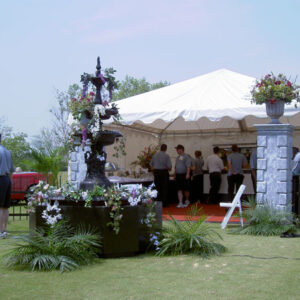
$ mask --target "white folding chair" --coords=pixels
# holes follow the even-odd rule
[[[235,208],[237,207],[239,208],[240,218],[240,222],[242,227],[243,227],[243,223],[242,210],[241,201],[240,199],[246,187],[245,185],[241,185],[234,198],[232,202],[231,203],[227,203],[223,202],[219,203],[220,207],[225,207],[229,208],[221,224],[221,228],[223,229],[226,227],[229,220]]]

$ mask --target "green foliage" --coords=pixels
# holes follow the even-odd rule
[[[30,155],[30,148],[29,144],[26,139],[27,137],[28,136],[24,133],[20,133],[14,134],[10,132],[8,132],[8,133],[2,141],[2,145],[7,148],[10,152],[12,157],[13,163],[15,167],[21,167],[23,170],[26,169],[26,164],[23,162],[28,159],[29,159]]]
[[[159,244],[160,249],[158,250],[157,255],[161,256],[167,254],[173,255],[190,254],[200,255],[203,259],[213,255],[220,255],[226,251],[226,247],[218,243],[214,242],[215,238],[222,238],[219,234],[211,228],[210,224],[204,223],[205,216],[201,215],[197,221],[193,221],[192,217],[200,214],[196,207],[192,206],[188,212],[186,221],[182,222],[178,221],[171,216],[170,222],[165,222],[162,233],[162,238]]]
[[[282,210],[277,209],[267,204],[256,205],[255,197],[249,197],[247,202],[244,202],[243,205],[246,209],[243,213],[243,217],[247,220],[246,224],[242,227],[235,229],[233,229],[229,232],[233,233],[253,235],[272,236],[279,235],[285,232],[294,232],[296,229],[293,223],[293,214],[288,209]]]
[[[118,100],[126,98],[144,93],[156,89],[169,85],[170,83],[166,81],[162,81],[152,84],[148,83],[145,78],[139,79],[126,75],[125,79],[121,81],[118,85],[118,89],[115,93],[113,98],[114,100]]]
[[[59,269],[61,272],[70,271],[80,267],[82,265],[90,264],[96,256],[100,246],[100,237],[92,231],[79,227],[75,229],[69,225],[66,221],[60,221],[51,228],[47,228],[47,230],[40,229],[33,232],[27,236],[21,236],[13,237],[20,242],[4,256],[4,263],[9,267],[16,267],[18,266],[35,270],[50,270]]]
[[[118,158],[122,155],[123,156],[127,155],[126,154],[125,148],[126,138],[124,137],[119,137],[121,138],[116,138],[115,141],[113,148],[115,152],[114,152],[112,156]]]
[[[51,177],[52,183],[53,185],[57,185],[58,175],[58,173],[62,170],[63,166],[63,162],[62,157],[60,151],[62,151],[58,148],[53,150],[50,154],[44,153],[43,151],[39,150],[31,149],[31,160],[26,161],[26,164],[33,170],[42,173],[46,175],[48,180],[49,173],[52,173],[52,179]]]

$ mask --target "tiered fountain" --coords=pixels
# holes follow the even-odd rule
[[[111,215],[112,208],[107,205],[102,199],[93,199],[90,207],[85,207],[86,202],[82,199],[66,199],[63,196],[48,198],[48,201],[52,203],[59,202],[59,206],[64,219],[68,219],[71,224],[75,226],[80,224],[89,228],[95,228],[101,235],[102,248],[100,253],[103,257],[126,256],[130,256],[145,251],[150,244],[148,224],[141,222],[149,212],[147,205],[143,204],[133,206],[129,205],[126,198],[122,206],[122,215],[119,232],[116,234],[109,225],[112,222]],[[93,189],[95,185],[100,186],[109,187],[113,184],[106,178],[105,173],[106,153],[103,147],[113,144],[116,137],[123,136],[117,131],[102,130],[103,120],[119,115],[116,107],[108,108],[106,101],[102,101],[101,90],[107,82],[110,99],[113,87],[113,80],[110,78],[105,78],[101,73],[100,60],[98,56],[97,63],[97,70],[95,76],[91,76],[87,74],[82,75],[83,89],[82,93],[83,99],[87,96],[88,85],[90,81],[96,88],[96,96],[94,100],[94,111],[84,111],[81,122],[82,133],[77,132],[74,137],[81,137],[84,144],[89,141],[90,146],[90,150],[86,151],[84,156],[87,167],[87,172],[86,177],[80,184],[80,189],[85,191]],[[41,217],[46,206],[37,205],[34,213],[30,213],[30,229],[34,229],[45,225],[45,220]],[[155,227],[158,231],[162,226],[162,209],[161,202],[155,202]],[[101,105],[101,113],[97,109],[97,105]]]
[[[111,182],[106,178],[105,173],[105,166],[107,155],[103,147],[113,144],[116,138],[122,136],[122,134],[116,131],[110,131],[101,129],[103,124],[102,120],[107,120],[113,116],[119,114],[117,108],[109,108],[105,110],[105,115],[100,115],[99,113],[98,120],[99,124],[97,124],[98,130],[96,134],[88,133],[88,137],[91,141],[91,151],[87,151],[85,154],[85,161],[87,165],[87,174],[85,179],[80,184],[80,188],[84,190],[92,190],[95,184],[101,186],[110,186]],[[96,96],[94,100],[94,105],[103,105],[103,103],[101,95],[101,91],[104,84],[108,82],[109,93],[111,98],[112,93],[113,85],[109,80],[109,78],[105,78],[101,73],[100,59],[98,56],[97,61],[96,72],[95,77],[91,77],[90,80],[96,88]],[[84,93],[86,93],[88,81],[87,77],[83,77],[82,79],[84,86]]]

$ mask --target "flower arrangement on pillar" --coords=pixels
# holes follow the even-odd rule
[[[286,75],[280,74],[277,76],[271,73],[264,76],[260,81],[256,81],[255,85],[251,91],[252,98],[251,102],[258,104],[266,103],[266,111],[268,116],[272,119],[270,123],[275,124],[280,123],[279,118],[283,115],[284,111],[284,107],[285,103],[291,103],[294,99],[295,103],[295,107],[297,102],[300,102],[299,86],[287,79]]]

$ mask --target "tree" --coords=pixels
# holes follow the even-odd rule
[[[4,118],[0,118],[0,132],[2,135],[2,145],[10,151],[12,157],[13,163],[15,167],[21,167],[22,169],[26,169],[26,166],[23,161],[29,159],[30,151],[30,146],[28,142],[27,141],[27,135],[24,133],[13,133],[13,129],[5,124]]]
[[[27,135],[24,133],[18,133],[16,134],[11,134],[11,136],[5,138],[2,143],[4,147],[6,147],[10,152],[12,157],[13,163],[15,167],[21,167],[22,169],[26,169],[26,164],[24,164],[24,161],[29,159],[30,155],[30,146],[26,139]]]
[[[69,148],[67,146],[69,142],[69,127],[67,124],[69,114],[68,101],[72,98],[76,96],[80,89],[79,84],[74,84],[70,85],[67,92],[62,92],[56,89],[56,97],[58,102],[58,106],[52,107],[50,110],[53,116],[53,127],[51,131],[52,139],[57,146],[64,148],[67,153]],[[40,133],[45,137],[49,136],[49,132],[45,132]]]
[[[156,83],[150,84],[152,83],[147,82],[145,78],[139,79],[126,75],[125,79],[118,84],[118,88],[114,95],[113,99],[115,100],[119,100],[133,96],[147,92],[156,89],[163,87],[168,86],[170,83],[166,81],[160,81]]]

